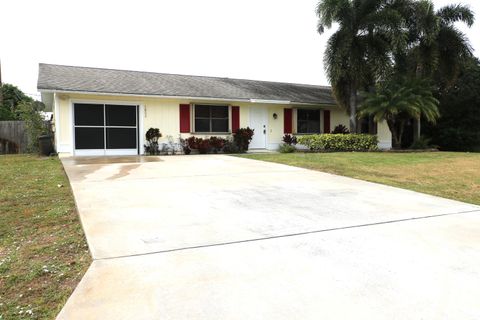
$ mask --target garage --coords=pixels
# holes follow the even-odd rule
[[[89,103],[73,103],[74,123],[74,137],[75,155],[135,155],[139,154],[138,114],[138,105],[107,104]]]

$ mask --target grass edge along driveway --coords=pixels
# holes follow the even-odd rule
[[[406,189],[475,204],[480,205],[480,153],[442,152],[397,153],[389,152],[364,152],[308,153],[297,152],[288,154],[251,154],[241,155],[241,157],[278,163],[336,174]]]
[[[90,264],[91,260],[87,245],[76,210],[72,193],[61,163],[57,157],[44,158],[33,155],[0,155],[0,319],[54,319],[80,280]]]

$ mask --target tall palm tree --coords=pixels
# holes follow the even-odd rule
[[[392,1],[384,0],[320,0],[317,5],[318,25],[318,31],[321,35],[327,28],[331,28],[335,22],[339,25],[338,30],[329,38],[325,52],[324,61],[327,75],[332,86],[334,96],[339,104],[347,109],[350,115],[350,132],[357,132],[357,121],[356,114],[358,101],[357,97],[358,91],[375,84],[376,79],[387,73],[392,66],[392,60],[390,56],[393,47],[405,47],[406,43],[401,30],[403,23],[403,18],[396,8],[388,5]]]
[[[434,6],[431,0],[423,0],[419,1],[412,1],[404,7],[403,14],[405,18],[408,31],[408,40],[407,47],[404,51],[407,61],[406,67],[408,68],[407,72],[413,73],[418,77],[432,77],[436,72],[441,72],[445,78],[451,82],[458,76],[458,71],[461,64],[468,58],[472,57],[472,50],[468,38],[454,25],[459,22],[463,23],[470,27],[474,22],[474,14],[468,6],[457,4],[453,4],[445,6],[435,11]]]
[[[396,149],[401,148],[402,142],[402,138],[406,123],[412,118],[417,119],[421,116],[426,120],[433,123],[439,118],[438,101],[433,95],[431,88],[425,80],[419,79],[399,78],[401,79],[392,79],[377,86],[375,92],[367,93],[361,107],[359,109],[358,116],[373,116],[375,121],[381,121],[385,120],[392,134],[393,146]]]
[[[407,74],[420,78],[434,78],[443,80],[438,85],[439,89],[447,88],[453,84],[458,77],[462,64],[472,56],[472,50],[468,38],[454,25],[459,22],[463,23],[470,27],[474,22],[474,14],[468,6],[457,4],[447,5],[435,11],[432,1],[428,0],[403,0],[402,6],[397,7],[405,19],[407,46],[394,53],[397,72],[401,74]],[[418,118],[414,123],[414,140],[420,136],[420,122]]]

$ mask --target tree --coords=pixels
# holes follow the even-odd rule
[[[436,125],[425,124],[424,134],[431,139],[432,143],[439,146],[441,150],[464,151],[480,151],[480,61],[476,58],[471,58],[460,67],[459,75],[457,81],[444,90],[439,90],[436,94],[440,102],[439,109],[442,115]]]
[[[5,83],[1,87],[3,99],[3,103],[0,107],[0,120],[20,120],[20,112],[19,107],[20,103],[25,102],[30,103],[34,101],[34,100],[26,95],[17,87],[13,85]]]
[[[324,61],[328,78],[332,86],[334,96],[339,104],[347,109],[350,115],[350,132],[357,132],[357,119],[358,91],[374,85],[376,80],[388,73],[392,66],[391,51],[397,47],[405,47],[405,39],[402,32],[403,18],[396,7],[387,5],[392,1],[382,0],[320,0],[317,6],[318,24],[318,31],[321,35],[326,28],[331,28],[333,23],[338,23],[339,29],[329,38],[325,52]]]
[[[418,119],[422,116],[427,121],[434,123],[440,116],[438,108],[438,100],[433,96],[431,88],[425,80],[406,78],[392,79],[377,86],[375,92],[367,93],[358,114],[359,117],[372,115],[377,122],[385,120],[392,134],[394,148],[401,148],[403,131],[408,120],[412,118]]]
[[[34,152],[38,151],[38,139],[40,135],[47,134],[49,133],[49,129],[47,125],[40,112],[44,110],[44,104],[37,101],[33,101],[23,100],[18,104],[18,110],[20,118],[25,122],[25,127],[28,138],[27,152]]]
[[[470,8],[464,5],[455,4],[444,6],[435,12],[433,2],[429,0],[423,0],[419,1],[408,1],[402,9],[402,13],[405,19],[408,39],[407,46],[402,53],[405,57],[404,72],[417,77],[427,77],[431,78],[436,74],[442,73],[451,84],[458,75],[459,69],[463,62],[472,56],[471,47],[468,38],[454,25],[460,21],[470,27],[474,22],[474,15]]]
[[[431,0],[404,0],[397,2],[397,10],[404,16],[405,24],[406,47],[394,52],[396,73],[418,78],[437,79],[439,87],[444,90],[451,86],[459,75],[461,65],[472,56],[471,47],[468,39],[461,31],[456,28],[455,24],[461,22],[470,27],[474,22],[474,15],[470,8],[464,5],[454,4],[448,5],[436,11]],[[420,136],[420,123],[418,118],[414,131],[414,140]]]

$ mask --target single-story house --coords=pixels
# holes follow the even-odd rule
[[[277,149],[285,133],[308,134],[330,132],[336,126],[342,124],[348,127],[349,120],[347,113],[335,103],[330,87],[310,85],[212,77],[119,70],[46,64],[39,64],[38,89],[41,93],[43,102],[53,110],[56,152],[74,155],[135,155],[144,153],[145,133],[150,127],[159,128],[165,142],[168,137],[176,139],[192,136],[229,136],[238,128],[247,126],[255,130],[250,149]],[[380,148],[391,148],[391,135],[386,123],[377,123],[376,128]]]

